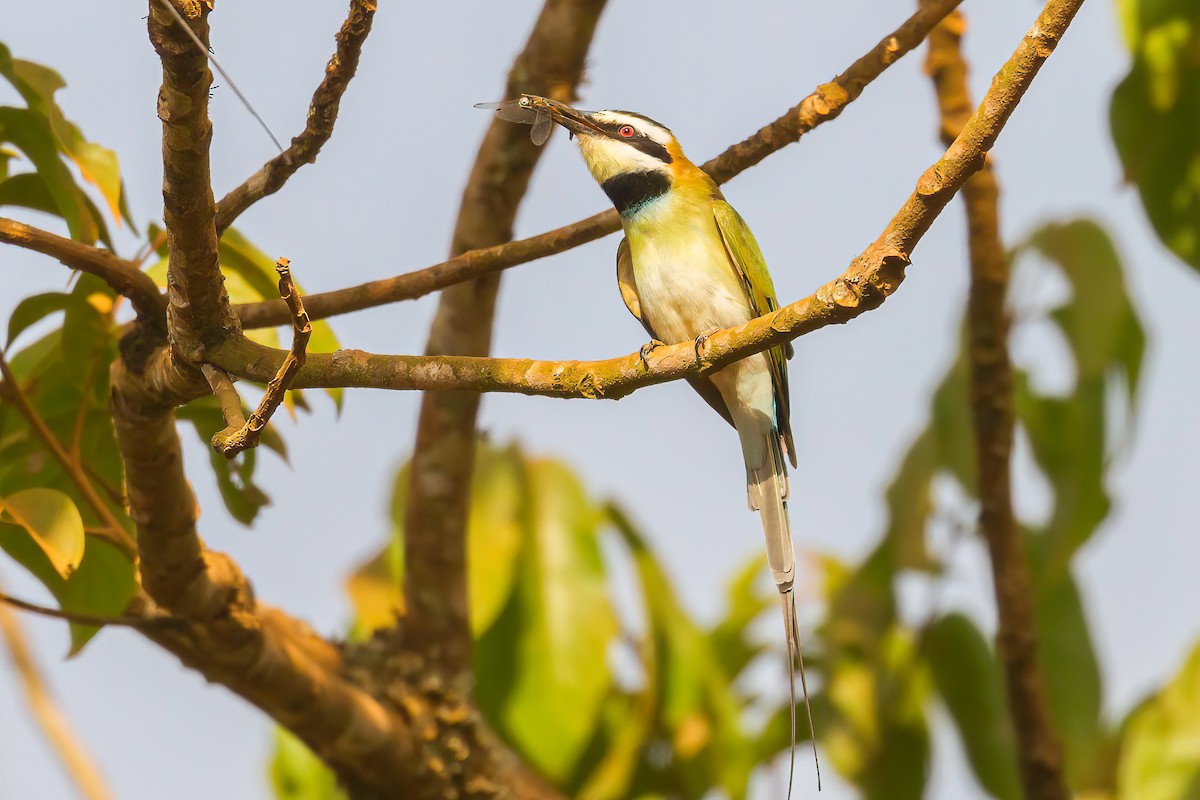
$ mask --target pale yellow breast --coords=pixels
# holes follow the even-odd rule
[[[642,312],[659,338],[668,344],[689,340],[710,329],[730,327],[748,321],[752,315],[741,286],[731,266],[707,204],[690,204],[671,197],[655,203],[635,219],[625,223]]]

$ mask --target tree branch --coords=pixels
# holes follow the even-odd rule
[[[281,154],[271,159],[251,177],[224,197],[217,205],[216,218],[217,232],[224,231],[239,216],[257,201],[280,190],[289,178],[304,165],[314,163],[320,150],[332,135],[342,97],[355,74],[363,45],[370,31],[376,7],[376,0],[351,0],[349,14],[336,35],[336,51],[327,64],[325,77],[314,93],[310,105],[305,128]]]
[[[293,339],[291,348],[276,374],[268,383],[266,391],[257,408],[241,425],[215,434],[212,443],[215,449],[229,459],[246,449],[257,446],[262,431],[282,402],[296,374],[305,362],[308,343],[311,335],[311,325],[302,301],[291,276],[288,259],[280,257],[275,265],[279,276],[279,291],[292,313]],[[226,412],[226,420],[232,426],[241,412],[239,401],[236,415]]]
[[[550,396],[618,399],[641,387],[708,372],[834,323],[844,323],[879,305],[898,288],[914,248],[951,198],[982,165],[1002,128],[1084,0],[1051,0],[1008,62],[1001,69],[985,97],[943,156],[920,177],[916,189],[874,242],[843,273],[810,296],[743,325],[714,333],[698,357],[691,342],[655,348],[643,362],[638,353],[601,361],[547,361],[462,357],[373,355],[356,351],[312,355],[294,383],[296,387],[357,387],[433,391],[498,391]],[[285,354],[233,336],[214,356],[214,361],[239,377],[265,382],[277,369]]]
[[[30,711],[81,796],[87,800],[107,800],[112,797],[93,759],[73,732],[69,723],[51,694],[26,640],[20,625],[14,614],[4,603],[0,603],[0,633],[6,641],[13,665],[21,681]]]
[[[405,596],[408,610],[404,634],[405,645],[416,649],[466,687],[470,675],[472,639],[468,616],[466,561],[466,527],[475,454],[478,393],[425,394],[422,402],[409,480],[405,525]],[[463,194],[451,249],[454,254],[511,240],[514,218],[541,150],[532,143],[525,128],[494,119],[483,139]],[[605,0],[546,0],[522,52],[517,57],[506,82],[505,97],[534,92],[570,102],[584,71],[584,61]],[[491,275],[447,288],[442,294],[430,331],[426,353],[453,356],[486,356],[490,349],[493,314],[500,276]]]
[[[165,325],[166,300],[149,276],[142,272],[133,264],[108,251],[56,235],[11,219],[0,218],[0,243],[11,244],[53,257],[70,268],[99,277],[118,293],[128,297],[140,317]]]
[[[230,307],[219,265],[214,199],[211,186],[209,150],[213,131],[207,111],[211,81],[206,52],[201,51],[163,3],[177,0],[149,0],[148,35],[163,65],[163,80],[158,99],[158,114],[162,122],[164,219],[170,254],[168,273],[168,324],[173,348],[188,361],[202,361],[204,350],[240,328]],[[182,8],[199,40],[208,43],[207,6],[194,2],[190,14]]]
[[[522,240],[468,250],[443,262],[419,270],[334,291],[309,295],[305,302],[314,320],[416,298],[447,287],[568,250],[620,230],[619,216],[612,209],[566,226]],[[960,4],[963,0],[935,0],[925,6],[832,81],[820,86],[793,108],[751,136],[701,166],[720,184],[728,181],[780,149],[799,140],[806,132],[835,117],[889,66],[918,45],[941,18]],[[235,307],[245,329],[287,324],[287,310],[278,300],[240,305]]]
[[[1010,323],[1006,309],[1010,264],[1001,238],[998,216],[998,182],[988,162],[962,188],[967,218],[971,276],[968,305],[970,379],[980,503],[979,526],[989,546],[998,613],[997,651],[1005,671],[1009,703],[1019,746],[1019,760],[1026,797],[1032,800],[1065,800],[1070,796],[1063,773],[1062,744],[1052,722],[1038,660],[1033,585],[1021,532],[1012,506],[1010,477],[1014,422],[1014,377],[1007,346]],[[966,21],[956,12],[931,33],[926,67],[935,85],[941,116],[941,138],[949,143],[961,132],[970,108],[967,68],[960,45]]]

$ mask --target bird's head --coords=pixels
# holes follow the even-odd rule
[[[567,129],[579,145],[581,153],[590,172],[622,214],[636,213],[650,202],[687,183],[693,172],[703,176],[687,159],[671,131],[661,124],[640,114],[619,110],[583,111],[550,99],[525,94],[519,102],[533,113],[548,114],[553,121]]]

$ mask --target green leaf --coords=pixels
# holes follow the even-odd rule
[[[923,645],[936,687],[956,726],[969,762],[979,783],[991,796],[1001,800],[1018,800],[1022,795],[1018,774],[1015,741],[1004,693],[1002,672],[988,644],[973,623],[963,615],[955,613],[938,619],[927,631]]]
[[[662,568],[639,532],[619,509],[610,506],[608,515],[634,563],[642,595],[648,631],[639,648],[646,684],[641,702],[652,702],[639,723],[632,726],[626,735],[634,737],[643,753],[638,775],[648,770],[647,783],[637,783],[634,788],[675,796],[699,797],[712,787],[720,787],[730,798],[744,798],[751,771],[759,764],[753,742],[746,736],[741,723],[742,702],[713,647],[713,641],[682,608]],[[673,753],[669,763],[657,763],[644,752],[656,746]],[[635,741],[625,741],[623,747],[634,748]],[[636,790],[619,796],[637,795]]]
[[[519,449],[513,447],[497,450],[481,447],[477,452],[468,522],[468,584],[472,629],[477,637],[494,624],[512,594],[524,540],[523,530],[527,524],[529,480]]]
[[[335,775],[305,744],[289,732],[281,728],[275,728],[275,749],[270,765],[270,777],[273,790],[278,800],[346,800],[346,794],[338,787]]]
[[[1051,318],[1065,336],[1074,356],[1080,381],[1096,378],[1121,378],[1130,405],[1135,402],[1145,348],[1145,334],[1128,292],[1122,263],[1114,245],[1105,230],[1091,220],[1080,219],[1061,223],[1050,223],[1034,231],[1026,245],[1054,263],[1068,280],[1073,295],[1070,301],[1053,312]]]
[[[23,299],[13,311],[9,319],[5,349],[9,348],[20,334],[52,313],[64,310],[71,301],[71,295],[59,292],[52,292],[30,296]]]
[[[84,138],[79,128],[67,120],[54,98],[54,94],[67,84],[57,72],[39,64],[12,58],[7,48],[0,44],[0,74],[10,81],[22,96],[31,110],[45,117],[61,151],[71,158],[86,181],[96,186],[109,207],[113,217],[119,223],[122,215],[123,193],[117,156],[114,152]]]
[[[1200,44],[1200,10],[1193,0],[1122,0],[1121,15],[1134,60],[1129,74],[1114,90],[1110,108],[1111,131],[1128,180],[1135,184],[1152,225],[1166,246],[1192,267],[1200,270],[1200,141],[1195,135],[1196,121],[1200,116],[1200,61],[1195,55]]]
[[[761,580],[768,569],[764,555],[759,555],[749,561],[730,581],[727,589],[728,607],[725,615],[710,634],[713,649],[720,662],[724,673],[735,679],[749,664],[766,650],[765,646],[751,639],[750,626],[765,612],[778,606],[778,592],[763,588]]]
[[[1196,646],[1176,676],[1158,693],[1134,712],[1127,727],[1118,772],[1118,799],[1123,800],[1197,800],[1200,796],[1200,646]]]
[[[1052,720],[1063,741],[1068,776],[1073,787],[1089,786],[1091,777],[1103,771],[1107,745],[1102,716],[1102,677],[1081,598],[1071,572],[1048,572],[1044,565],[1046,556],[1040,551],[1048,545],[1037,536],[1027,537],[1037,582],[1035,604],[1040,663],[1045,681]]]
[[[117,616],[125,611],[137,588],[133,565],[129,558],[106,541],[94,538],[88,542],[85,556],[79,566],[68,579],[63,579],[54,568],[43,550],[27,536],[11,536],[0,530],[0,548],[28,570],[49,589],[64,611],[89,614],[101,617]],[[70,623],[71,645],[69,655],[76,655],[99,630],[94,626]]]
[[[608,647],[616,632],[616,619],[607,592],[605,568],[599,550],[600,513],[588,500],[577,480],[559,463],[541,460],[527,464],[531,506],[516,586],[521,624],[516,645],[520,670],[515,676],[500,719],[504,733],[520,744],[521,750],[543,773],[556,780],[565,779],[593,733],[597,714],[613,680],[606,661]]]
[[[32,488],[0,498],[0,523],[9,523],[24,529],[45,554],[58,575],[66,579],[77,569],[84,555],[85,537],[83,521],[73,501],[66,494],[50,489]]]
[[[60,159],[53,130],[45,117],[33,111],[8,107],[0,107],[0,138],[12,142],[30,159],[45,182],[48,191],[54,199],[57,213],[67,222],[72,238],[90,243],[98,239],[98,231],[89,214],[82,195],[67,168]]]

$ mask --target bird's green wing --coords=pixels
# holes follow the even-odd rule
[[[750,229],[735,209],[721,198],[714,201],[714,218],[731,264],[738,276],[755,316],[761,316],[778,308],[773,282],[760,249]],[[776,423],[789,455],[792,465],[796,467],[796,457],[790,423],[790,401],[786,360],[793,355],[792,345],[788,344],[770,349],[767,353],[772,373],[776,410]]]
[[[623,237],[617,250],[617,276],[618,286],[623,300],[630,313],[640,321],[652,339],[659,339],[642,312],[630,250],[627,240]],[[727,406],[715,385],[706,377],[687,377],[688,382],[707,403],[732,425],[733,421]]]

